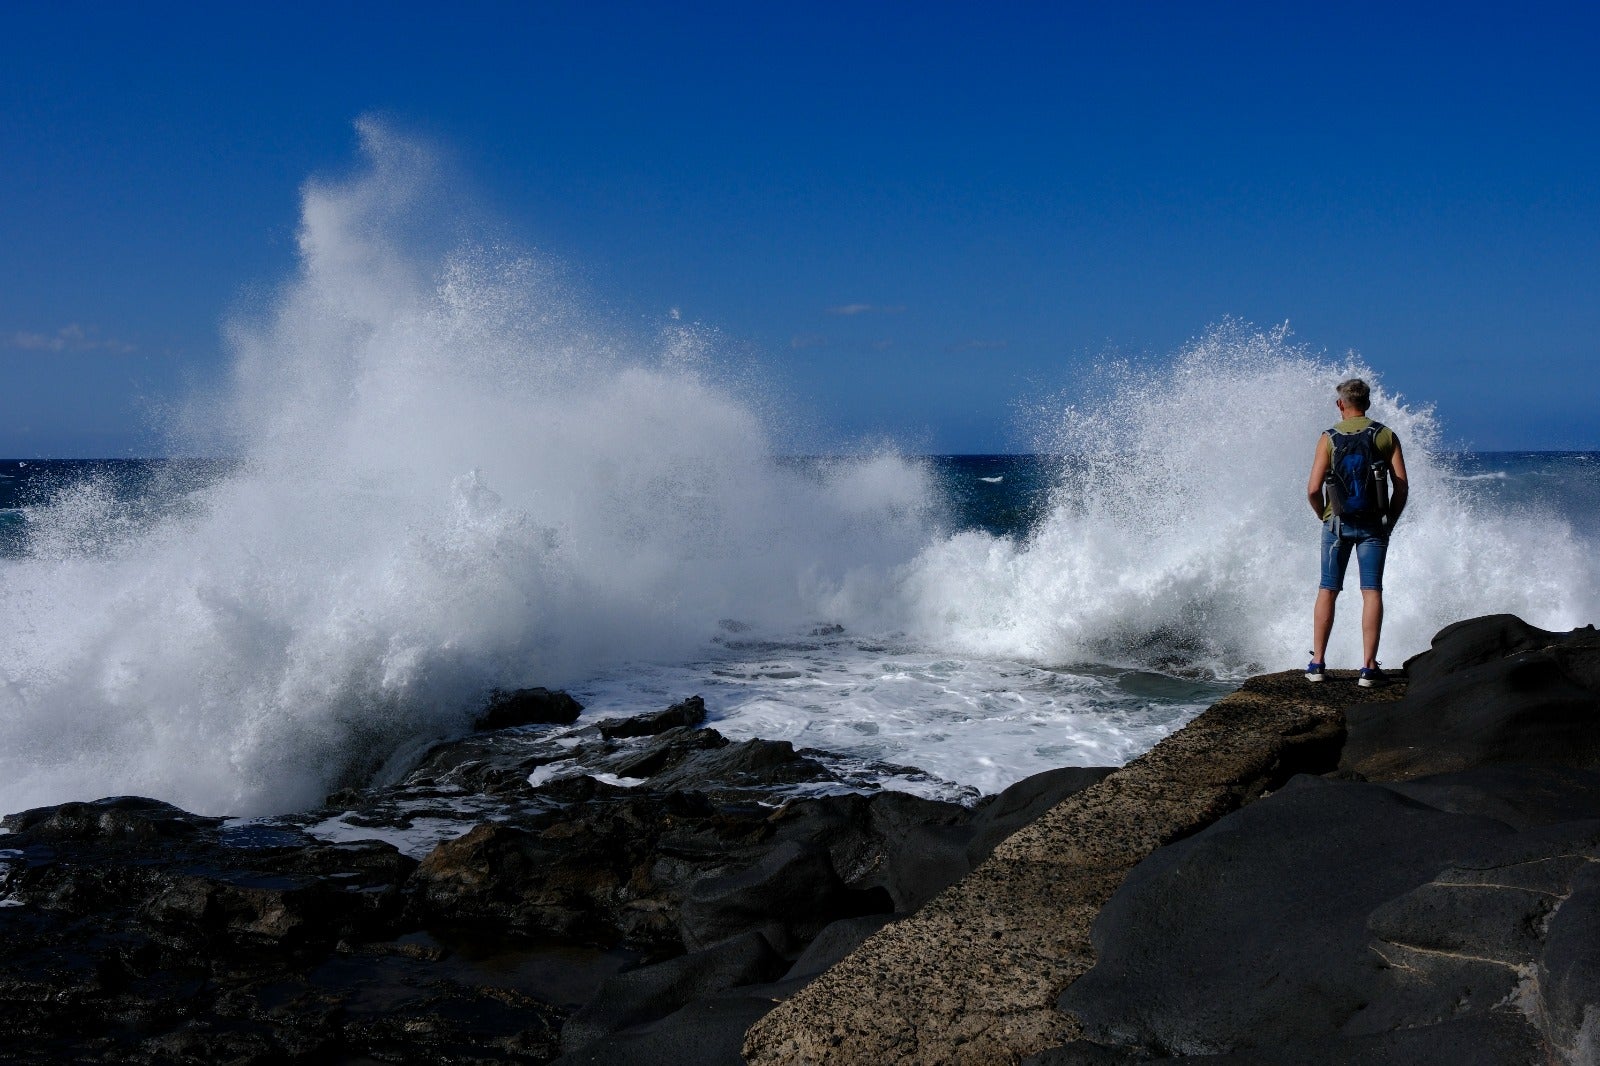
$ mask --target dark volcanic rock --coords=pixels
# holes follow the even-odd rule
[[[870,797],[865,805],[869,815],[865,840],[874,847],[872,871],[858,881],[883,889],[893,901],[894,909],[903,914],[917,909],[935,895],[967,874],[973,865],[969,856],[975,829],[971,816],[964,809],[897,792],[886,792]]]
[[[810,758],[797,754],[789,742],[754,739],[695,752],[669,768],[657,771],[649,784],[656,789],[714,791],[730,788],[764,787],[771,788],[828,780],[832,777],[821,764]]]
[[[1499,615],[1457,623],[1438,633],[1431,650],[1406,662],[1409,690],[1401,702],[1352,707],[1347,714],[1348,737],[1339,766],[1372,779],[1396,780],[1483,766],[1521,764],[1600,769],[1600,636],[1592,627],[1567,634],[1547,633],[1510,616]]]
[[[116,829],[107,835],[83,835],[84,810],[98,804],[67,804],[51,816],[19,818],[20,829],[4,839],[8,850],[21,858],[9,863],[4,885],[13,899],[25,906],[68,915],[101,916],[124,912],[152,937],[175,950],[228,950],[269,941],[298,949],[371,935],[397,917],[401,903],[399,888],[415,863],[379,841],[335,845],[303,838],[294,846],[246,850],[222,847],[214,828],[163,804],[141,809],[158,811],[160,826],[188,825],[186,830],[143,833]],[[89,825],[102,826],[103,816],[87,818]]]
[[[1600,1061],[1600,864],[1594,861],[1590,861],[1572,877],[1570,893],[1554,909],[1544,934],[1545,947],[1536,972],[1539,1017],[1549,1042],[1568,1055],[1570,1062]]]
[[[1498,614],[1463,620],[1444,627],[1432,639],[1429,651],[1414,656],[1405,663],[1406,675],[1413,685],[1431,686],[1449,676],[1481,665],[1500,662],[1523,652],[1540,650],[1565,642],[1571,637],[1581,637],[1592,629],[1575,631],[1571,634],[1546,631],[1530,625],[1514,615]]]
[[[537,835],[524,829],[497,823],[482,823],[462,837],[440,843],[419,865],[410,884],[419,905],[430,915],[450,916],[460,920],[502,922],[515,931],[528,931],[530,927],[568,934],[581,920],[576,909],[559,910],[565,886],[547,876],[557,852],[542,845]],[[615,878],[606,880],[602,892],[615,887]]]
[[[1060,1002],[1094,1042],[1160,1054],[1210,1055],[1254,1050],[1244,1061],[1404,1061],[1411,1043],[1395,1034],[1437,1026],[1441,1047],[1472,1044],[1474,1028],[1447,1028],[1469,1017],[1502,1032],[1497,1014],[1517,1005],[1555,1048],[1596,1041],[1595,1025],[1579,1036],[1600,975],[1591,892],[1600,845],[1600,806],[1589,810],[1590,818],[1517,831],[1492,819],[1429,808],[1381,786],[1296,779],[1294,786],[1225,818],[1189,840],[1163,848],[1136,869],[1096,919],[1097,966],[1069,987]],[[1540,1038],[1532,1030],[1507,1037],[1494,1046],[1532,1047]],[[1567,994],[1553,974],[1573,974],[1577,996]],[[1298,1057],[1286,1049],[1314,1047],[1327,1057]],[[1457,1061],[1523,1061],[1477,1057]]]
[[[1055,797],[1099,778],[1101,771],[1074,771],[1027,783],[974,814],[961,806],[898,793],[852,794],[789,801],[776,811],[752,804],[752,798],[834,778],[821,764],[780,741],[729,742],[713,730],[674,726],[658,734],[618,741],[596,737],[567,752],[559,774],[525,793],[555,805],[477,828],[430,854],[408,886],[418,915],[496,923],[521,933],[632,943],[653,955],[702,946],[758,928],[783,950],[797,950],[822,926],[844,916],[911,909],[970,870],[975,833],[997,841]],[[412,780],[442,783],[510,781],[528,765],[524,759],[503,770],[492,753],[466,759],[441,750],[431,755]]]
[[[605,719],[597,725],[598,730],[607,740],[656,735],[673,728],[698,726],[704,722],[706,714],[703,698],[694,695],[662,711],[621,719]]]
[[[174,872],[156,886],[141,908],[142,917],[177,940],[207,944],[219,937],[283,942],[299,948],[384,935],[399,915],[402,901],[398,888],[414,864],[389,845],[375,841],[306,847],[262,867],[229,868]]]
[[[748,1061],[770,1066],[802,1061],[851,1063],[1008,1062],[1072,1033],[1071,1021],[1054,1010],[1060,992],[1092,963],[1091,920],[1134,865],[1165,843],[1186,837],[1307,768],[1333,770],[1344,731],[1340,705],[1344,699],[1399,699],[1404,684],[1376,690],[1358,689],[1348,680],[1311,687],[1297,671],[1249,682],[1131,764],[1065,799],[1001,844],[982,864],[915,914],[888,925],[757,1023],[743,1046]]]
[[[826,847],[833,867],[845,883],[857,889],[878,889],[887,893],[895,911],[906,913],[968,870],[964,852],[971,836],[970,812],[960,806],[896,792],[883,792],[872,796],[846,795],[794,801],[774,819],[779,838]]]
[[[534,724],[570,724],[576,721],[584,707],[566,692],[536,687],[508,691],[494,691],[483,712],[474,722],[474,729],[490,730]]]
[[[1600,642],[1593,629],[1550,634],[1503,615],[1453,625],[1436,637],[1433,650],[1407,663],[1411,686],[1401,701],[1351,707],[1340,781],[1298,777],[1286,788],[1154,853],[1128,876],[1093,926],[1097,963],[1062,994],[1060,1007],[1079,1021],[1086,1038],[1036,1057],[1041,1064],[1137,1061],[1141,1056],[1204,1056],[1208,1064],[1600,1062]],[[1400,780],[1355,784],[1362,776]],[[1418,776],[1432,766],[1455,772]]]
[[[788,742],[730,741],[702,725],[705,705],[696,697],[655,714],[579,727],[579,705],[563,693],[535,689],[496,694],[473,734],[433,746],[394,784],[341,790],[315,811],[245,822],[197,816],[158,801],[126,796],[20,812],[0,820],[0,1039],[10,1062],[550,1062],[566,1043],[567,1061],[736,1063],[745,1028],[879,928],[959,878],[1014,829],[1101,771],[1066,771],[1029,780],[975,810],[900,793],[795,797],[806,785],[844,786],[818,753],[796,752]],[[419,863],[385,842],[321,840],[365,831],[412,841],[442,839]]]
[[[1351,1037],[1333,1036],[1314,1043],[1278,1044],[1218,1055],[1161,1057],[1157,1059],[1136,1049],[1098,1045],[1088,1041],[1079,1041],[1026,1058],[1022,1066],[1130,1066],[1143,1062],[1191,1063],[1195,1066],[1431,1066],[1507,1066],[1520,1063],[1533,1064],[1546,1061],[1534,1033],[1514,1011],[1500,1011],[1376,1035]]]
[[[884,890],[851,890],[839,878],[825,849],[815,845],[786,841],[769,850],[757,863],[731,874],[700,879],[691,886],[680,913],[683,942],[694,950],[753,930],[783,951],[808,941],[822,928],[838,918],[889,911],[892,903]]]
[[[693,1003],[660,1020],[617,1033],[555,1060],[553,1066],[732,1066],[744,1066],[741,1048],[747,1029],[776,1005],[772,996],[755,988],[743,993],[737,989]]]
[[[579,1051],[616,1032],[654,1022],[699,999],[739,986],[763,983],[781,974],[787,965],[762,935],[752,932],[668,961],[619,974],[606,982],[593,1000],[570,1018],[562,1031],[562,1049],[568,1053]]]
[[[873,914],[859,917],[840,919],[823,928],[795,961],[784,976],[786,980],[805,979],[819,974],[848,955],[869,937],[894,920],[896,916],[892,914]]]
[[[1444,811],[1489,817],[1520,830],[1591,818],[1600,810],[1600,771],[1527,765],[1510,767],[1494,766],[1386,784],[1393,791]]]
[[[1096,966],[1066,989],[1060,1007],[1081,1020],[1086,1036],[1101,1043],[1135,1045],[1167,1054],[1216,1054],[1241,1046],[1314,1040],[1342,1030],[1375,996],[1385,963],[1370,944],[1367,919],[1376,907],[1425,883],[1451,860],[1511,831],[1498,822],[1431,809],[1381,787],[1299,778],[1284,790],[1224,818],[1188,840],[1160,849],[1132,872],[1095,921]],[[1485,993],[1499,999],[1515,984],[1508,970]]]
[[[653,778],[679,766],[699,753],[725,748],[731,743],[716,731],[679,726],[669,728],[659,733],[640,734],[645,740],[641,745],[608,749],[606,758],[596,767],[621,778],[641,780]],[[592,754],[583,750],[584,755]]]
[[[197,816],[166,803],[141,797],[112,797],[90,802],[74,802],[12,814],[0,819],[0,827],[39,841],[135,840],[144,841],[185,836],[220,824],[222,819]]]
[[[790,803],[777,823],[778,837],[814,841],[826,847],[841,878],[853,888],[881,888],[889,894],[895,913],[909,913],[970,872],[1006,838],[1063,799],[1105,777],[1111,768],[1070,768],[1037,774],[1007,789],[972,811],[957,805],[898,792],[882,792],[870,796],[852,795]]]
[[[258,1063],[364,1061],[544,1062],[554,1055],[564,1010],[514,987],[473,980],[434,965],[443,953],[411,953],[407,944],[380,945],[407,930],[401,888],[416,864],[383,842],[323,843],[287,829],[239,832],[152,801],[126,798],[33,811],[7,819],[11,833],[0,839],[0,881],[9,904],[0,909],[0,1028],[7,1062],[213,1062]]]
[[[408,885],[418,914],[430,920],[490,922],[514,932],[605,942],[631,942],[653,952],[675,953],[682,949],[678,929],[682,899],[694,881],[759,857],[769,833],[764,814],[719,812],[700,796],[672,794],[657,798],[610,790],[568,810],[526,820],[521,827],[486,822],[460,838],[443,843],[425,858]]]

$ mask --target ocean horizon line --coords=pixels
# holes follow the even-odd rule
[[[190,462],[242,463],[250,460],[244,456],[162,455],[161,454],[113,456],[80,456],[60,455],[0,456],[0,464],[31,463]],[[1468,449],[1443,449],[1436,453],[1442,457],[1461,457],[1506,455],[1525,456],[1581,456],[1600,455],[1600,448],[1514,448]],[[952,459],[1004,459],[1057,458],[1080,453],[1034,451],[1030,452],[921,452],[905,451],[896,453],[907,458]],[[771,457],[778,460],[841,459],[869,458],[883,452],[876,450],[861,451],[777,453]]]

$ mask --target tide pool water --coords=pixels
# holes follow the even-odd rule
[[[493,687],[567,686],[599,717],[648,709],[700,692],[723,733],[831,750],[864,780],[945,795],[986,793],[1048,766],[1119,763],[1141,752],[1249,673],[1304,664],[1319,531],[1302,493],[1313,440],[1333,419],[1332,386],[1354,372],[1374,383],[1374,414],[1403,438],[1414,497],[1391,551],[1384,660],[1398,664],[1454,619],[1506,610],[1553,630],[1596,621],[1596,457],[1445,455],[1429,408],[1385,392],[1378,372],[1298,347],[1286,333],[1225,323],[1164,360],[1099,367],[1039,417],[1034,456],[943,459],[895,454],[795,459],[747,376],[723,374],[708,336],[670,320],[648,339],[611,335],[538,258],[470,244],[423,252],[409,234],[440,198],[411,147],[367,127],[368,170],[342,183],[307,186],[299,240],[302,265],[267,308],[230,326],[234,373],[223,394],[197,401],[174,435],[235,457],[227,462],[0,467],[0,810],[113,794],[145,794],[205,813],[258,814],[308,807],[334,787],[362,782],[426,740],[462,731]],[[1336,629],[1329,665],[1355,666],[1359,626],[1347,615]],[[1218,426],[1218,396],[1234,417]]]

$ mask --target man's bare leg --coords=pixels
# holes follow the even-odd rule
[[[1325,652],[1330,637],[1335,615],[1335,603],[1338,591],[1329,589],[1319,589],[1314,608],[1314,629],[1312,653],[1313,661],[1321,663],[1326,662]]]
[[[1363,606],[1362,623],[1363,636],[1364,666],[1370,669],[1377,669],[1377,654],[1383,619],[1383,606],[1382,591],[1374,589],[1362,589]]]

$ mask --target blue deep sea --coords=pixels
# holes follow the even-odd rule
[[[0,460],[0,558],[14,558],[28,553],[27,513],[86,483],[102,486],[131,513],[152,518],[179,509],[187,495],[239,469],[238,461],[221,459],[111,459],[107,460]],[[1600,525],[1600,452],[1542,451],[1504,451],[1447,455],[1441,458],[1444,475],[1496,510],[1508,513],[1525,510],[1559,515],[1579,527]],[[1048,510],[1052,488],[1066,467],[1058,457],[1031,455],[953,455],[926,457],[952,531],[979,530],[996,537],[1024,538]],[[803,467],[821,461],[801,458],[790,461]]]
[[[117,523],[150,522],[181,510],[193,494],[239,470],[239,461],[223,459],[148,459],[122,458],[94,460],[0,460],[0,558],[16,558],[28,554],[28,515],[91,486],[117,503]],[[1046,457],[1007,455],[963,455],[926,457],[954,529],[979,529],[1000,537],[1023,536],[1047,506],[1049,491],[1058,463]],[[816,468],[826,460],[799,458],[787,461],[800,468]]]

